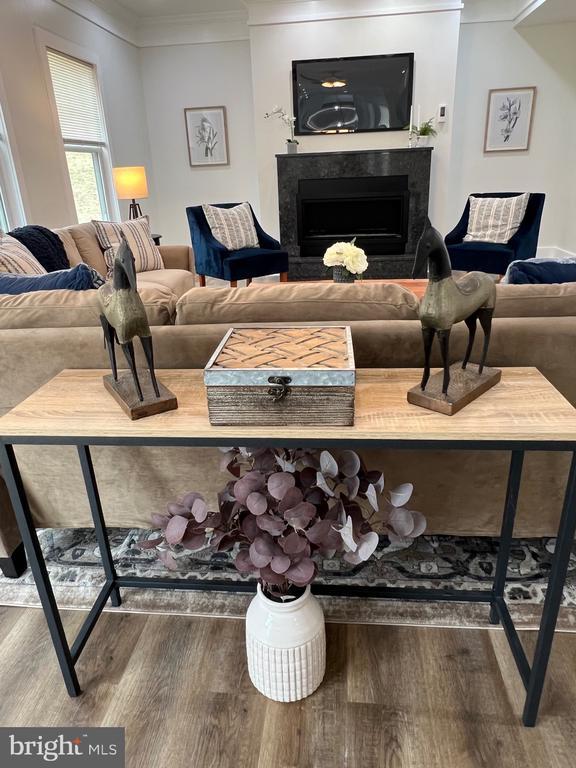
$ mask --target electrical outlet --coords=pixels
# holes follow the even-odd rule
[[[446,122],[447,118],[447,105],[445,104],[440,104],[438,108],[437,118],[437,122],[442,123]]]

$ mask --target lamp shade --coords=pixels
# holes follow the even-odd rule
[[[114,183],[118,199],[123,200],[141,199],[148,197],[148,189],[145,168],[141,166],[133,167],[117,167],[113,168]]]

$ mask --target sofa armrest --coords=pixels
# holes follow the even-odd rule
[[[194,259],[193,252],[191,247],[186,245],[163,245],[158,247],[166,269],[180,269],[189,271],[195,274]]]

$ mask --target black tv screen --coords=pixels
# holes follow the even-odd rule
[[[295,121],[295,134],[301,135],[332,133],[402,130],[408,126],[412,101],[413,53],[325,59],[292,61],[293,87],[293,102]]]

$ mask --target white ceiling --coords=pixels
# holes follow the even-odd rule
[[[119,5],[139,17],[148,18],[184,15],[196,13],[235,11],[246,10],[242,0],[116,0]]]

